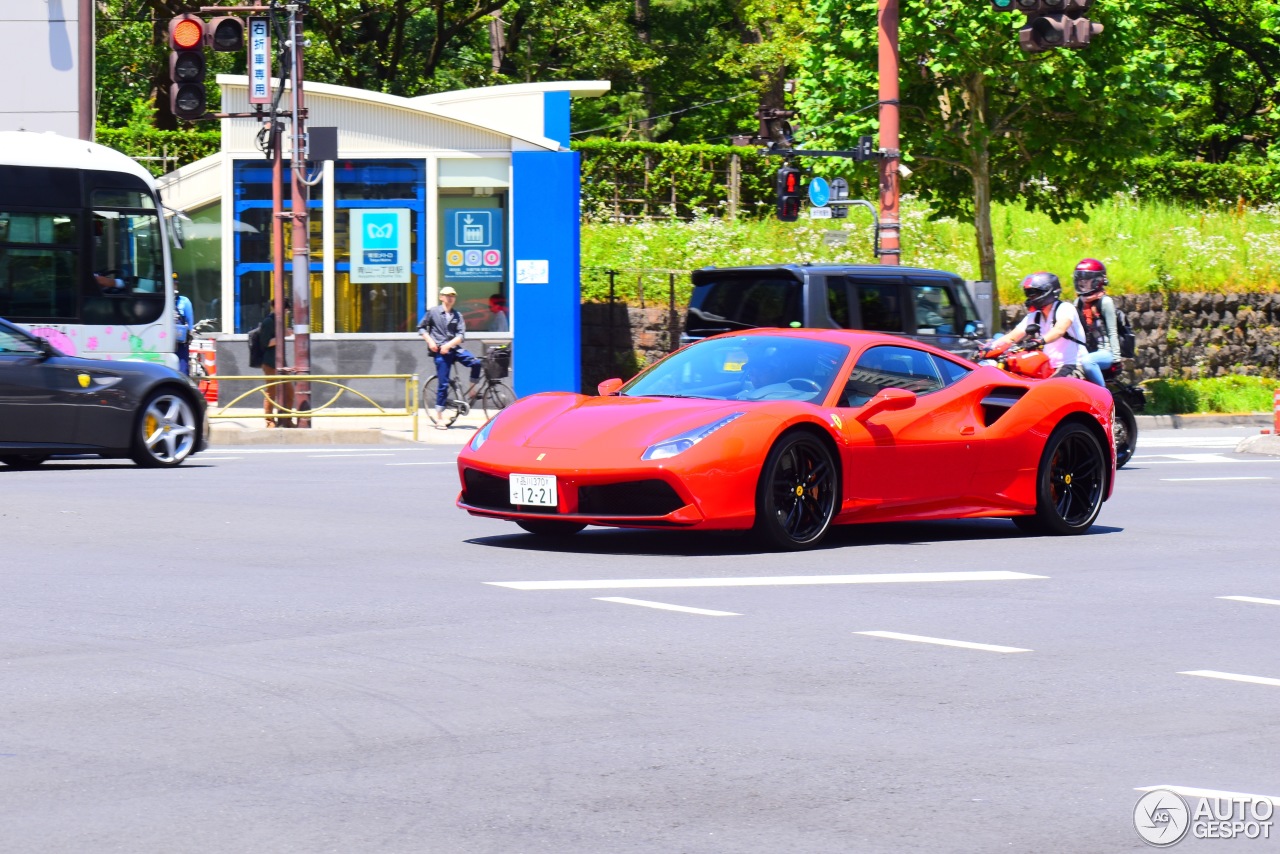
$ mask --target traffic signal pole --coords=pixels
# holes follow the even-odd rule
[[[879,226],[880,249],[879,256],[881,265],[896,266],[900,264],[900,196],[899,173],[900,156],[899,67],[899,0],[878,0],[879,141],[882,155],[878,160],[880,205]]]

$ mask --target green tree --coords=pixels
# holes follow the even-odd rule
[[[1049,214],[1054,222],[1085,216],[1085,205],[1120,187],[1126,161],[1149,152],[1152,130],[1168,117],[1164,106],[1171,96],[1163,47],[1137,3],[1113,1],[1095,6],[1090,16],[1107,27],[1085,51],[1058,50],[1031,55],[1019,51],[1016,32],[1024,17],[994,12],[986,1],[944,0],[925,4],[901,3],[900,64],[902,147],[913,174],[902,188],[929,202],[935,218],[951,217],[974,222],[981,279],[996,282],[996,261],[991,216],[992,201],[1015,202]],[[815,124],[829,123],[821,143],[845,147],[876,126],[876,111],[857,112],[875,104],[878,92],[876,3],[869,0],[812,0],[814,23],[801,80],[803,118]]]

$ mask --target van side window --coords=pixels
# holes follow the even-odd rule
[[[862,406],[875,394],[886,388],[899,388],[923,394],[938,390],[949,384],[950,380],[944,380],[937,364],[930,354],[914,349],[895,346],[877,346],[868,349],[860,356],[851,373],[839,405],[850,407]]]
[[[956,309],[946,288],[931,286],[912,285],[910,289],[916,320],[917,334],[953,334],[957,331],[956,318]]]
[[[862,321],[862,328],[870,331],[893,332],[904,332],[898,285],[894,283],[863,283],[857,285],[858,297]]]
[[[846,329],[853,328],[851,317],[847,284],[845,278],[832,276],[826,278],[828,314],[837,327]]]

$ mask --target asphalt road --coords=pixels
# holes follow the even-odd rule
[[[0,471],[0,849],[9,852],[848,852],[1144,851],[1132,818],[1141,787],[1164,786],[1280,796],[1280,575],[1280,457],[1236,456],[1231,447],[1251,430],[1149,431],[1090,535],[1071,539],[1026,537],[1001,520],[840,529],[821,550],[792,556],[758,552],[740,536],[589,530],[553,548],[505,523],[469,517],[452,506],[457,480],[449,446],[220,448],[175,471],[145,471],[120,462],[59,461],[32,472]],[[1277,850],[1280,827],[1269,841],[1184,840],[1177,851]],[[973,581],[918,573],[1004,573]]]

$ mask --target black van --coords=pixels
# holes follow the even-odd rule
[[[724,332],[760,327],[845,328],[898,334],[929,343],[971,359],[988,332],[965,283],[958,275],[938,270],[870,265],[789,265],[700,269],[692,272],[693,291],[688,310],[682,343]]]

